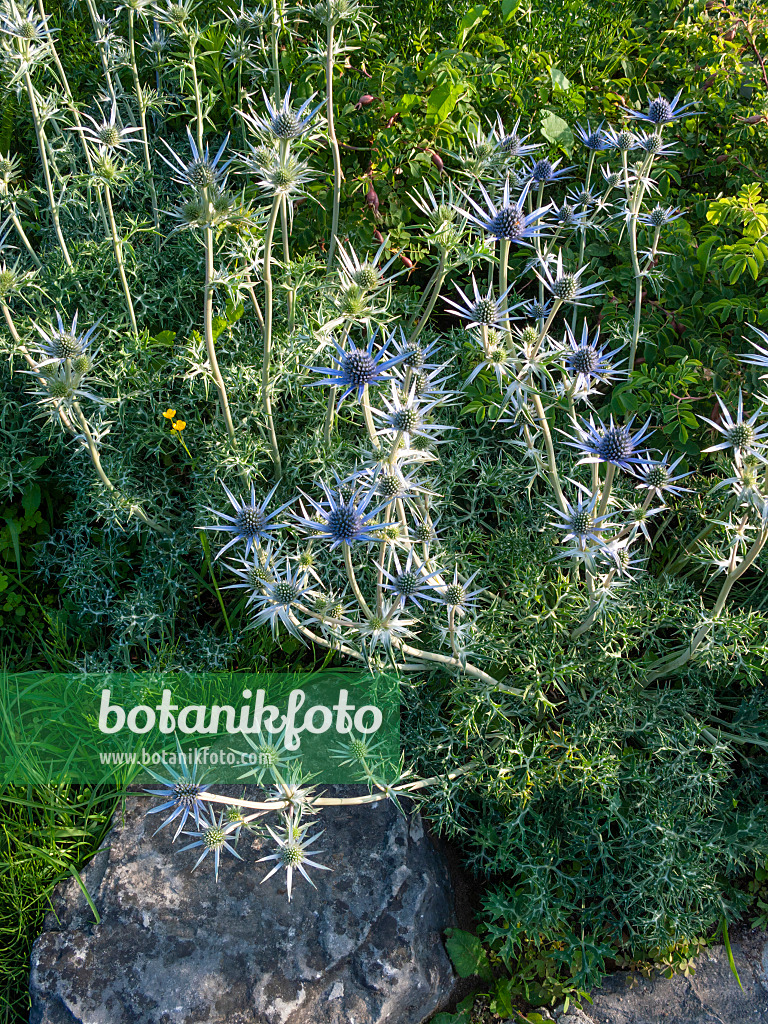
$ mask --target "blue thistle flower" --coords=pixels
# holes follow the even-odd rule
[[[180,184],[189,186],[200,192],[207,188],[224,188],[224,172],[232,162],[232,158],[218,165],[230,138],[229,132],[215,155],[211,160],[208,143],[202,153],[199,149],[188,125],[187,134],[193,158],[189,163],[185,163],[166,142],[162,140],[176,163],[166,158],[162,153],[157,153],[174,173],[173,180]]]
[[[211,785],[202,785],[197,776],[197,763],[194,759],[191,773],[177,737],[178,762],[182,769],[178,773],[171,765],[167,766],[171,779],[165,779],[150,768],[145,768],[148,773],[164,786],[162,790],[147,789],[143,790],[152,795],[168,798],[163,804],[148,810],[146,814],[154,814],[173,808],[172,812],[161,824],[154,834],[158,832],[171,822],[179,818],[180,823],[172,841],[178,837],[191,813],[197,827],[200,828],[200,812],[204,810],[203,795]]]
[[[56,310],[56,316],[58,323],[58,330],[49,323],[47,332],[36,323],[34,325],[44,342],[36,347],[48,358],[37,365],[40,366],[53,362],[74,359],[87,353],[93,339],[93,335],[101,322],[100,320],[86,331],[78,333],[77,326],[79,311],[75,312],[70,328],[65,327],[60,313]]]
[[[324,100],[305,116],[316,94],[314,93],[294,112],[290,100],[292,87],[290,83],[280,105],[273,104],[263,89],[262,91],[268,114],[268,119],[252,112],[242,114],[243,118],[259,133],[269,135],[281,141],[296,139],[308,131],[312,121],[323,105]]]
[[[542,274],[534,266],[534,273],[554,297],[565,303],[576,305],[589,305],[579,300],[586,298],[590,300],[595,299],[595,290],[601,288],[604,282],[600,281],[584,286],[579,283],[579,278],[588,268],[588,263],[575,272],[563,270],[562,250],[559,250],[556,265],[556,272],[553,276],[547,263],[540,263]]]
[[[222,808],[217,821],[213,808],[208,807],[210,822],[201,818],[199,827],[197,831],[183,833],[196,840],[181,848],[178,852],[183,852],[203,846],[203,852],[193,866],[193,871],[199,866],[209,853],[214,853],[214,870],[215,880],[218,881],[218,877],[221,853],[224,849],[240,860],[243,859],[227,841],[227,836],[234,832],[238,826],[234,823],[224,822],[225,812]]]
[[[639,222],[646,226],[654,228],[659,228],[683,216],[683,211],[673,207],[663,207],[658,203],[652,210],[638,217]]]
[[[505,327],[510,319],[519,319],[519,317],[510,317],[510,313],[520,305],[506,309],[506,299],[514,289],[514,284],[509,286],[505,292],[496,299],[493,294],[493,285],[490,285],[486,295],[481,295],[473,273],[471,278],[474,292],[474,301],[470,300],[459,286],[455,286],[464,304],[451,299],[445,299],[446,304],[451,306],[450,313],[468,321],[467,328],[486,326],[490,328]]]
[[[266,509],[277,488],[277,484],[272,488],[262,503],[257,506],[256,502],[255,487],[251,484],[250,500],[237,498],[222,481],[222,486],[235,511],[234,517],[206,506],[206,510],[222,518],[224,522],[209,526],[198,527],[205,530],[226,532],[235,535],[217,554],[216,560],[238,541],[246,541],[246,557],[259,542],[269,540],[272,531],[285,527],[288,524],[274,521],[288,506],[290,501],[267,515]]]
[[[541,148],[541,144],[527,144],[526,140],[531,136],[529,135],[519,136],[518,131],[521,120],[520,116],[510,131],[506,132],[500,115],[497,115],[497,121],[492,133],[497,141],[497,149],[511,160],[525,157]]]
[[[325,496],[325,503],[321,504],[302,492],[302,496],[308,501],[316,513],[317,519],[294,515],[295,521],[305,528],[330,540],[332,549],[340,545],[350,545],[354,543],[370,543],[380,540],[380,531],[393,524],[376,522],[374,518],[388,506],[388,500],[369,510],[370,504],[377,495],[378,474],[374,474],[373,481],[366,491],[363,487],[354,487],[345,495],[346,488],[341,480],[336,477],[336,488],[333,492],[324,482],[322,486]]]
[[[357,348],[350,340],[350,348],[346,350],[334,340],[334,345],[337,352],[336,365],[331,367],[311,367],[312,372],[328,374],[325,379],[308,383],[306,387],[331,385],[344,389],[339,400],[338,407],[354,391],[358,400],[362,399],[366,388],[393,379],[386,371],[407,359],[408,353],[402,350],[394,356],[386,358],[388,346],[394,334],[385,340],[376,354],[373,349],[376,333],[371,337],[366,348]]]
[[[510,241],[522,246],[532,247],[526,239],[539,237],[545,226],[540,222],[549,209],[549,204],[529,213],[524,211],[524,203],[531,185],[530,181],[526,183],[518,200],[513,203],[510,196],[510,180],[507,176],[501,203],[497,205],[490,197],[484,186],[480,182],[479,187],[486,202],[485,209],[465,193],[461,192],[479,216],[466,211],[460,211],[469,220],[496,239]]]
[[[579,436],[577,440],[565,441],[568,445],[575,448],[582,453],[582,457],[577,464],[594,463],[609,463],[631,472],[632,465],[647,462],[648,456],[647,452],[641,454],[640,449],[644,444],[650,431],[651,418],[635,433],[631,433],[631,427],[636,417],[631,418],[626,425],[615,425],[612,414],[608,426],[598,419],[597,425],[591,417],[580,424],[575,424]]]
[[[290,634],[305,643],[296,623],[292,620],[293,606],[304,601],[311,592],[311,588],[307,585],[305,572],[300,566],[291,572],[290,561],[286,556],[286,568],[282,576],[276,569],[272,581],[264,582],[262,592],[253,592],[247,603],[257,609],[252,621],[252,627],[259,627],[269,622],[273,637],[277,637],[279,622],[283,625]]]
[[[610,352],[606,351],[608,346],[599,344],[600,330],[599,325],[590,341],[588,325],[583,322],[581,339],[577,340],[566,322],[566,342],[570,348],[565,361],[566,368],[575,382],[577,391],[590,390],[593,380],[609,383],[618,376],[617,367],[623,360],[613,361],[621,350],[620,347]]]
[[[720,396],[716,395],[722,415],[722,422],[716,422],[709,418],[699,415],[700,419],[725,436],[723,441],[702,450],[702,454],[723,450],[732,449],[737,463],[747,455],[752,455],[764,463],[768,462],[768,458],[761,450],[768,442],[768,423],[758,425],[757,421],[762,412],[760,408],[748,419],[744,419],[743,396],[740,388],[738,398],[737,414],[735,420]]]
[[[692,472],[687,472],[674,475],[675,470],[685,456],[681,455],[673,462],[669,464],[669,453],[665,453],[661,460],[644,462],[633,469],[633,473],[640,481],[636,488],[646,490],[663,501],[665,492],[677,495],[691,490],[689,488],[681,487],[678,482],[690,476]]]
[[[647,113],[643,113],[624,106],[620,108],[632,119],[648,122],[655,125],[660,126],[679,120],[698,115],[701,111],[691,111],[692,102],[678,106],[682,91],[681,89],[671,101],[660,95],[649,102]]]
[[[548,185],[555,181],[568,177],[568,173],[573,167],[559,168],[562,158],[553,162],[546,158],[542,158],[525,165],[525,169],[533,185]]]
[[[383,565],[376,563],[387,582],[384,585],[384,589],[394,595],[400,608],[404,608],[407,601],[412,601],[421,611],[425,610],[421,602],[425,600],[440,603],[443,598],[435,590],[437,579],[441,574],[441,569],[427,574],[423,565],[414,564],[414,549],[411,548],[404,566],[400,564],[396,551],[392,550],[396,572],[391,574]]]
[[[611,148],[610,142],[606,138],[603,128],[603,122],[593,130],[588,120],[585,129],[579,122],[575,126],[575,133],[583,145],[588,149],[595,151],[603,151]]]

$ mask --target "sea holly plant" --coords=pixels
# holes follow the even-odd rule
[[[163,620],[164,602],[143,600],[159,578],[177,601],[173,572],[187,573],[202,540],[207,576],[194,576],[226,624],[227,640],[210,644],[226,661],[258,630],[287,649],[396,672],[409,684],[439,679],[450,695],[469,687],[525,702],[534,686],[524,673],[511,674],[501,646],[487,638],[528,628],[512,618],[503,573],[478,566],[456,535],[456,509],[467,502],[465,521],[502,540],[522,508],[548,547],[541,569],[554,602],[546,611],[573,645],[601,639],[659,561],[701,585],[688,602],[699,620],[659,658],[665,624],[644,623],[636,657],[646,684],[680,675],[707,654],[739,583],[758,569],[768,536],[768,430],[763,385],[718,399],[697,421],[711,435],[698,469],[666,450],[655,418],[617,412],[613,389],[630,396],[648,293],[664,275],[666,240],[686,212],[666,202],[661,171],[676,152],[675,132],[698,114],[683,97],[652,96],[642,110],[624,107],[614,124],[589,120],[574,129],[582,148],[567,162],[519,120],[480,116],[410,196],[417,220],[408,227],[419,267],[402,247],[403,230],[383,223],[372,158],[356,182],[362,209],[343,217],[338,77],[367,13],[352,0],[323,0],[302,14],[315,40],[305,56],[314,71],[289,82],[279,50],[300,15],[276,1],[257,12],[242,7],[221,15],[235,38],[222,65],[237,66],[237,107],[216,123],[225,83],[209,71],[206,32],[193,2],[122,5],[113,24],[88,0],[101,66],[100,89],[76,104],[49,15],[8,1],[0,18],[4,81],[24,102],[37,148],[33,173],[22,179],[17,154],[0,154],[0,196],[5,214],[0,273],[3,344],[12,364],[24,361],[17,399],[73,449],[66,469],[79,489],[81,518],[109,519],[110,539],[131,518],[154,562],[124,602],[121,623],[130,637]],[[268,875],[286,869],[289,889],[320,863],[310,812],[329,804],[278,758],[270,768],[275,789],[265,801],[231,800],[185,777],[164,781],[164,796],[201,867],[237,853],[237,835],[273,811]],[[372,792],[357,802],[405,798],[435,781],[381,773],[371,752],[353,745],[347,750]],[[475,483],[465,484],[475,445],[498,458],[481,472],[497,484],[507,472],[516,484],[493,491],[495,523],[473,523]],[[596,239],[612,257],[628,251],[633,295],[627,303],[589,250]],[[707,509],[707,523],[683,549],[674,536],[679,507],[691,494]],[[768,376],[768,336],[758,335],[738,372]],[[327,238],[314,233],[316,204],[324,186],[331,216]],[[145,652],[168,652],[177,638],[161,625]],[[179,440],[169,452],[166,417]]]

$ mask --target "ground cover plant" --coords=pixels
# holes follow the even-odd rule
[[[331,660],[397,670],[403,678],[404,766],[438,782],[413,790],[432,825],[457,843],[486,893],[478,925],[485,947],[453,948],[462,970],[492,977],[497,1010],[580,995],[617,963],[684,963],[699,941],[759,903],[758,872],[766,869],[766,593],[761,573],[768,530],[765,393],[768,358],[763,266],[767,252],[765,11],[761,5],[612,3],[541,8],[505,1],[450,11],[432,2],[399,10],[329,0],[313,5],[245,9],[159,2],[64,10],[8,5],[3,12],[2,204],[3,421],[2,642],[12,668],[315,668]],[[110,795],[52,793],[4,790],[3,926],[13,938],[5,1019],[24,1018],[23,963],[50,886],[86,851],[55,853],[37,839],[75,828],[90,849],[101,838]],[[176,831],[189,805],[185,858],[202,870],[230,853],[246,807],[213,810],[215,792],[181,806],[170,789]],[[275,866],[304,871],[314,850],[300,778],[250,809],[277,812]],[[382,775],[370,750],[350,750],[377,795],[405,800],[411,777]]]

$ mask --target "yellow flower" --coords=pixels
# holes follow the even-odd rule
[[[184,430],[186,426],[186,422],[182,420],[177,420],[172,423],[172,429],[179,432]]]
[[[168,409],[162,414],[164,418],[171,420],[176,416],[176,409]]]

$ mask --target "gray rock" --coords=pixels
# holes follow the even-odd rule
[[[636,974],[621,972],[608,979],[602,988],[593,994],[594,1004],[585,1008],[587,1019],[597,1024],[768,1024],[768,935],[763,932],[745,932],[737,938],[732,935],[731,942],[735,963],[743,988],[743,992],[730,969],[724,946],[713,946],[696,959],[696,972],[689,978],[679,975],[668,978],[657,976],[647,979]],[[565,1024],[567,1017],[561,1017],[558,1024]]]
[[[292,903],[287,902],[284,871],[260,885],[272,863],[256,864],[268,844],[243,832],[238,848],[245,861],[223,857],[217,885],[208,858],[193,874],[190,869],[200,851],[177,854],[183,835],[171,846],[173,824],[153,837],[158,820],[144,817],[149,798],[130,796],[105,844],[82,875],[102,920],[98,925],[74,879],[60,886],[32,954],[30,1024],[363,1024],[419,1024],[448,1003],[456,981],[442,943],[443,930],[454,923],[452,893],[446,867],[423,832],[418,816],[406,820],[388,803],[323,809],[319,860],[334,870],[311,872],[316,889],[295,873]],[[222,787],[221,792],[242,794],[242,787]]]

